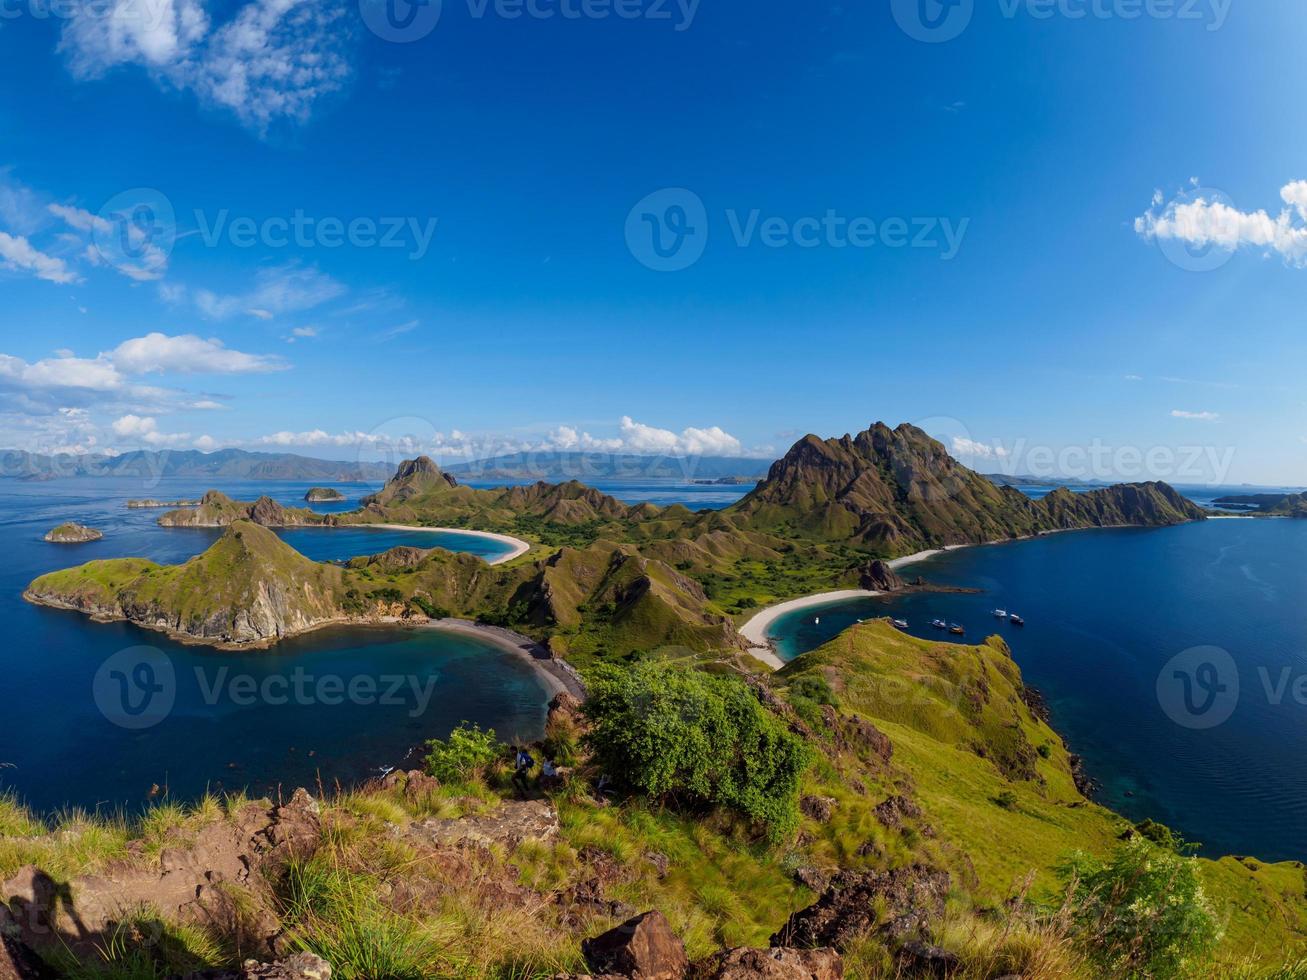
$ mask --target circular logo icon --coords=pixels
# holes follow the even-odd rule
[[[92,226],[92,245],[99,258],[107,264],[137,280],[159,279],[167,269],[168,260],[176,241],[176,227],[175,212],[170,200],[158,190],[151,188],[136,188],[114,196],[100,210]]]
[[[466,438],[456,431],[449,436],[439,430],[429,419],[413,416],[403,416],[389,419],[373,427],[369,432],[360,434],[356,446],[356,461],[361,471],[362,481],[379,491],[397,472],[402,463],[414,460],[423,455],[434,456],[452,439]]]
[[[626,244],[633,257],[648,268],[660,272],[677,272],[694,265],[703,255],[708,241],[708,215],[702,199],[692,191],[682,188],[667,188],[648,195],[635,205],[628,214],[625,227]]]
[[[926,43],[942,43],[955,39],[969,26],[974,12],[974,0],[890,0],[893,18],[904,33],[915,40]]]
[[[172,712],[176,697],[176,677],[173,663],[166,654],[154,647],[140,646],[119,651],[104,661],[94,677],[92,693],[97,706],[106,719],[120,727],[131,730],[144,730],[159,724]]]
[[[1186,271],[1199,272],[1213,271],[1225,265],[1233,258],[1234,249],[1210,240],[1198,244],[1179,236],[1159,237],[1157,239],[1160,250],[1171,263]],[[1233,209],[1232,199],[1223,192],[1212,188],[1199,187],[1186,190],[1168,203],[1162,213],[1172,222],[1182,226],[1188,223],[1184,217],[1187,209],[1195,210],[1220,205]]]
[[[1168,661],[1158,675],[1156,689],[1159,704],[1165,714],[1176,724],[1189,729],[1200,730],[1214,728],[1228,720],[1236,708],[1240,694],[1239,674],[1235,661],[1226,650],[1213,646],[1201,646],[1185,650]]]
[[[442,0],[359,0],[360,13],[367,27],[377,36],[383,40],[396,43],[410,43],[423,39],[434,31],[442,15]]]

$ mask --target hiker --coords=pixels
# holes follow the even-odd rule
[[[528,778],[529,772],[535,765],[535,761],[527,751],[525,747],[515,749],[515,769],[512,779],[513,784],[522,798],[527,796],[529,788]]]

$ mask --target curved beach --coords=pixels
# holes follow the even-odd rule
[[[781,669],[785,664],[777,655],[768,633],[769,626],[780,617],[791,612],[856,598],[869,598],[884,594],[879,591],[855,589],[819,593],[783,602],[760,610],[737,630],[750,644],[752,656],[776,670]],[[942,548],[923,551],[891,560],[885,563],[895,570],[952,549]]]
[[[503,628],[468,620],[450,618],[428,622],[424,627],[469,635],[528,660],[543,682],[551,701],[559,693],[568,693],[583,701],[587,694],[574,669],[564,661],[554,658],[545,647],[528,637]]]
[[[412,532],[429,532],[461,535],[489,540],[508,545],[512,550],[507,554],[487,561],[489,565],[496,565],[506,563],[527,553],[531,547],[529,543],[511,536],[493,532],[479,531],[457,528],[414,526],[394,524],[350,524],[339,526],[350,527],[375,528],[385,530]]]

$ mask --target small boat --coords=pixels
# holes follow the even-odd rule
[[[991,611],[993,616],[999,619],[1004,619],[1008,618],[1008,614],[1006,610],[1000,609],[995,609]]]
[[[819,616],[814,618],[814,625],[820,625],[820,618]]]
[[[965,635],[965,629],[960,625],[955,623],[949,625],[949,632],[954,635]]]
[[[1014,613],[1009,616],[1009,620],[1012,625],[1019,626],[1025,626],[1025,621],[1021,616]]]
[[[943,630],[948,629],[948,624],[944,621],[940,619],[936,619],[931,622],[931,626],[934,628]]]
[[[900,619],[895,619],[891,621],[895,627],[902,630],[908,630],[909,624],[906,620]]]

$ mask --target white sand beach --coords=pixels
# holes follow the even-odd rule
[[[454,528],[415,526],[392,524],[353,524],[345,527],[368,527],[386,530],[425,532],[435,532],[474,537],[495,541],[510,546],[513,550],[509,553],[489,561],[491,565],[503,564],[527,553],[530,549],[530,544],[520,539],[507,535],[497,533]]]

